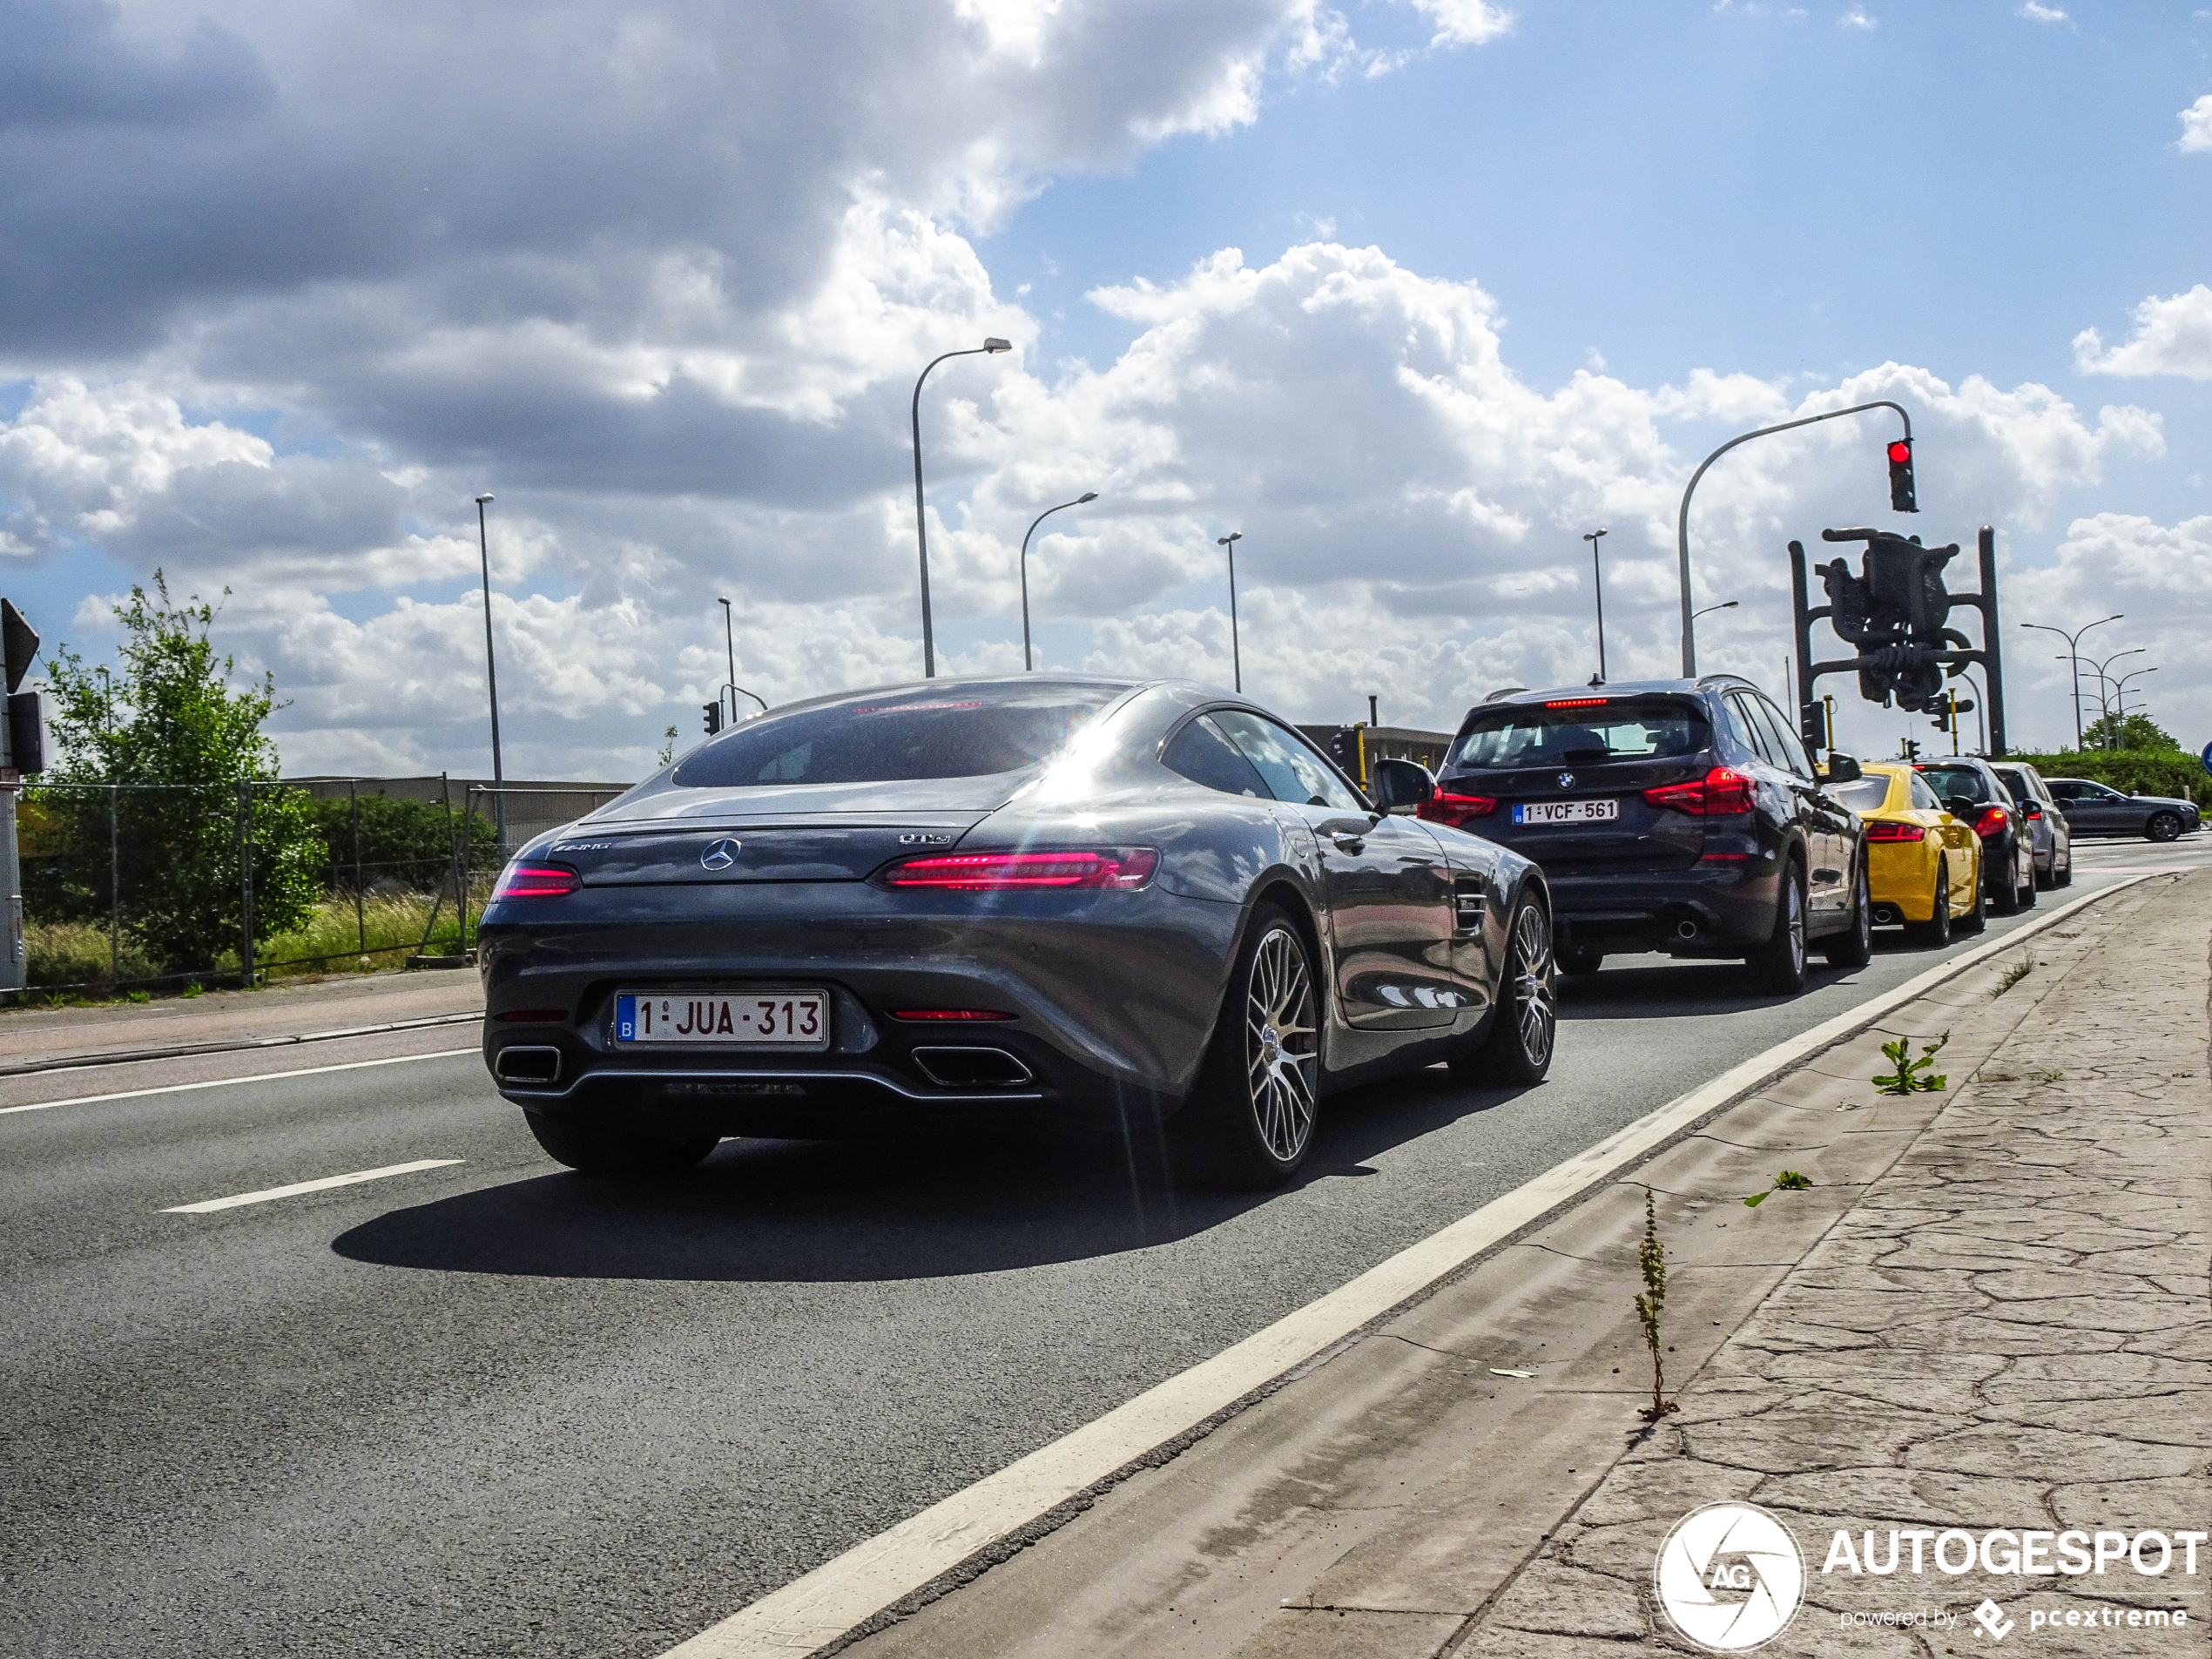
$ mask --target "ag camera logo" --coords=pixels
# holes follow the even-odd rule
[[[1805,1575],[1804,1560],[1792,1534],[1775,1515],[1752,1504],[1725,1501],[1699,1507],[1678,1521],[1661,1547],[1656,1566],[1656,1598],[1672,1624],[1686,1639],[1712,1652],[1742,1652],[1760,1647],[1786,1629],[1802,1602]]]

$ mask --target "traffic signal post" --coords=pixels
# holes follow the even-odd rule
[[[38,693],[20,689],[39,646],[39,637],[11,601],[0,598],[0,655],[4,655],[5,719],[0,719],[0,792],[6,799],[0,818],[0,927],[6,934],[4,953],[0,954],[0,993],[21,991],[26,984],[27,968],[17,812],[22,779],[43,771],[43,726]]]
[[[1809,745],[1818,746],[1828,732],[1814,684],[1825,674],[1857,672],[1862,698],[1915,711],[1948,710],[1941,726],[1973,706],[1946,693],[1944,682],[1978,664],[1986,671],[1987,746],[1993,757],[2006,753],[1993,529],[1985,525],[1979,533],[1979,592],[1952,595],[1943,584],[1943,566],[1960,550],[1957,544],[1928,549],[1916,540],[1869,529],[1824,529],[1825,542],[1865,542],[1860,574],[1853,575],[1842,557],[1817,568],[1831,603],[1815,608],[1809,604],[1807,558],[1801,542],[1790,542],[1801,732]],[[1811,624],[1822,618],[1858,653],[1849,658],[1815,662]],[[1980,648],[1947,623],[1952,610],[1971,605],[1982,612],[1983,644]]]

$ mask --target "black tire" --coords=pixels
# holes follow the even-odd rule
[[[2054,855],[2054,870],[2053,886],[2058,889],[2071,887],[2074,876],[2069,844],[2063,868],[2059,867],[2055,852]]]
[[[2000,915],[2009,916],[2018,914],[2023,907],[2016,879],[2018,873],[2017,841],[2006,847],[2006,855],[2001,867],[1986,859],[1983,887],[1990,907]],[[1961,931],[1975,931],[1969,927]]]
[[[1517,906],[1507,934],[1507,949],[1495,1009],[1487,1036],[1478,1050],[1449,1062],[1454,1076],[1467,1082],[1494,1085],[1530,1086],[1543,1082],[1556,1047],[1557,1021],[1555,960],[1552,947],[1550,922],[1539,900],[1525,894]]]
[[[1855,868],[1853,882],[1852,920],[1849,928],[1824,943],[1824,954],[1830,966],[1850,970],[1867,966],[1871,957],[1871,907],[1868,867],[1863,858]]]
[[[543,1150],[556,1161],[578,1172],[592,1176],[673,1175],[692,1168],[711,1153],[722,1137],[705,1133],[684,1136],[658,1136],[599,1124],[581,1123],[525,1110],[526,1123]]]
[[[1806,984],[1805,879],[1801,867],[1792,859],[1785,864],[1781,897],[1777,905],[1773,933],[1766,942],[1745,956],[1746,966],[1756,989],[1770,995],[1793,995],[1801,992]]]
[[[1559,971],[1568,975],[1578,977],[1593,974],[1600,971],[1604,954],[1602,950],[1589,947],[1568,947],[1556,951],[1556,960]]]
[[[2019,908],[2023,911],[2034,907],[2038,901],[2039,883],[2037,880],[2032,840],[2022,845],[2021,852],[2024,868],[2021,872],[2021,883],[2018,890]]]
[[[2055,848],[2052,855],[2051,867],[2047,871],[2039,864],[2032,865],[2033,874],[2033,886],[2040,890],[2049,890],[2058,886],[2056,868],[2057,858]]]
[[[2154,842],[2164,843],[2176,840],[2182,833],[2182,822],[2179,814],[2171,811],[2161,811],[2153,813],[2146,822],[2144,831],[2146,838]]]
[[[1178,1177],[1191,1184],[1258,1190],[1284,1185],[1294,1177],[1310,1152],[1318,1115],[1319,993],[1305,936],[1284,909],[1270,902],[1257,908],[1232,970],[1210,1050],[1193,1095],[1171,1122],[1171,1142]]]
[[[1934,887],[1934,903],[1931,919],[1928,922],[1910,924],[1907,930],[1918,942],[1928,948],[1943,948],[1952,942],[1952,934],[1947,860],[1939,859]]]

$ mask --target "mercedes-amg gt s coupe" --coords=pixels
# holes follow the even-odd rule
[[[1309,1153],[1321,1099],[1342,1087],[1435,1062],[1499,1083],[1536,1083],[1549,1069],[1556,1032],[1550,894],[1534,863],[1479,836],[1414,817],[1433,785],[1412,762],[1383,762],[1372,801],[1292,727],[1250,700],[1190,683],[1034,676],[928,681],[789,705],[711,738],[600,810],[522,847],[502,873],[480,928],[487,1065],[551,1157],[584,1172],[639,1173],[689,1168],[726,1136],[826,1137],[922,1133],[954,1120],[1039,1122],[1152,1137],[1187,1179],[1252,1187],[1287,1182]]]

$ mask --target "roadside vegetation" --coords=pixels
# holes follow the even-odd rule
[[[2043,752],[2014,752],[2006,759],[2033,765],[2042,776],[2080,778],[2099,782],[2121,792],[2189,799],[2201,807],[2212,806],[2212,782],[2197,757],[2145,715],[2103,717],[2084,731],[2082,749]]]
[[[460,947],[455,878],[464,843],[475,909],[496,853],[494,826],[434,804],[374,795],[321,799],[282,783],[265,721],[280,704],[272,676],[239,684],[233,657],[219,654],[211,637],[218,610],[197,597],[175,601],[160,572],[112,610],[124,636],[114,666],[92,666],[63,644],[47,659],[53,763],[18,803],[30,1000],[81,1000],[241,981],[248,920],[256,977],[396,967],[413,951],[448,954]]]

